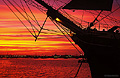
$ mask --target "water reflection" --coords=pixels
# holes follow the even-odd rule
[[[0,78],[6,78],[4,77],[9,78],[71,78],[75,76],[73,75],[75,75],[78,68],[78,60],[74,59],[65,59],[67,60],[61,59],[56,59],[58,60],[50,59],[41,59],[25,58],[11,58],[7,59],[3,58],[1,59],[0,60]],[[89,67],[88,63],[83,63],[82,67],[81,68],[77,78],[91,78],[90,70]]]

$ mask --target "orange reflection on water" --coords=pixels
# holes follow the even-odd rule
[[[3,77],[12,78],[27,78],[25,77],[32,78],[40,78],[38,77],[45,78],[69,78],[74,77],[77,71],[79,65],[78,64],[78,59],[68,59],[64,60],[64,59],[57,60],[51,59],[52,60],[44,59],[32,59],[28,58],[24,59],[25,58],[19,59],[21,58],[14,59],[16,58],[8,59],[2,58],[0,62],[0,78],[5,78]],[[89,66],[87,63],[83,63],[82,67],[81,68],[79,73],[78,74],[78,78],[91,78],[91,76]]]

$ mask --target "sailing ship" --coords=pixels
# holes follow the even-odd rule
[[[113,2],[113,0],[71,0],[69,3],[62,7],[62,9],[70,9],[74,11],[77,10],[100,10],[98,14],[93,21],[94,22],[88,22],[88,26],[85,28],[80,27],[83,25],[79,24],[79,26],[75,23],[66,17],[57,9],[57,10],[46,3],[44,1],[40,0],[35,0],[34,3],[35,4],[41,5],[48,10],[46,14],[48,18],[49,17],[54,22],[55,26],[56,24],[61,25],[67,28],[68,29],[70,29],[70,36],[75,43],[76,44],[83,50],[84,54],[84,55],[87,59],[90,67],[92,78],[111,78],[120,77],[120,44],[120,35],[119,30],[120,26],[116,25],[112,27],[106,31],[105,30],[101,31],[99,31],[95,28],[93,29],[91,28],[97,24],[95,23],[97,23],[107,17],[118,9],[115,10],[111,12],[100,20],[97,19],[101,16],[101,15],[103,11],[111,11]],[[36,39],[37,41],[37,37],[39,36],[34,36]],[[30,5],[34,2],[32,0],[29,0],[33,2],[31,3],[30,4]],[[40,31],[39,34],[41,31],[40,29]],[[41,29],[43,29],[42,27]]]

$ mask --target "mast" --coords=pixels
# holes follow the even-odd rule
[[[64,26],[68,28],[75,33],[82,33],[82,29],[75,24],[71,21],[65,17],[60,13],[56,10],[51,7],[52,6],[47,5],[44,1],[40,0],[34,0],[43,6],[47,9],[48,9],[47,13],[47,17],[48,16],[51,18],[53,18],[51,19],[59,23],[60,23]]]

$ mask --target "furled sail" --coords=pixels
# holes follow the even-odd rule
[[[65,6],[64,5],[63,9],[74,9],[87,10],[102,10],[111,11],[113,0],[73,0]]]

